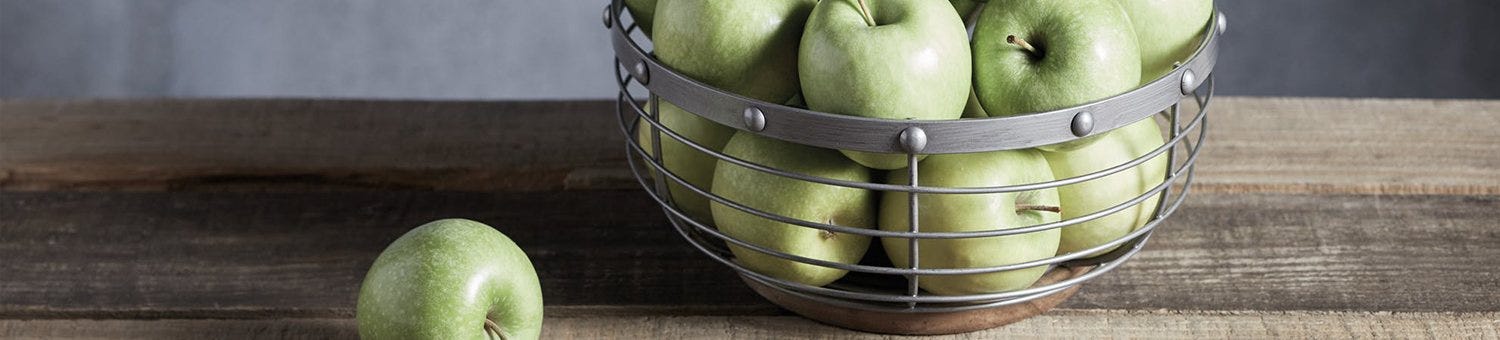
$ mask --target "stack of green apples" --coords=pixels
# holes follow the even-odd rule
[[[888,120],[939,120],[1009,116],[1071,107],[1117,95],[1170,72],[1174,64],[1191,56],[1212,13],[1212,0],[777,0],[743,1],[661,0],[626,2],[653,40],[655,57],[666,66],[706,84],[762,101],[802,105],[814,111]],[[664,136],[660,150],[665,169],[692,185],[751,208],[796,219],[851,228],[908,232],[907,194],[828,185],[772,175],[719,160]],[[919,220],[922,232],[966,232],[1017,228],[1086,216],[1128,201],[1159,185],[1168,167],[1164,155],[1102,178],[1055,188],[1013,193],[921,196]],[[922,155],[917,164],[920,184],[937,187],[981,187],[1037,183],[1089,174],[1141,157],[1165,143],[1155,119],[1146,119],[1121,128],[1061,144],[1028,149],[966,154]],[[672,131],[712,151],[785,171],[844,181],[907,184],[907,155],[824,149],[777,140],[719,125],[661,100],[659,121]],[[1020,263],[1091,250],[1122,237],[1149,221],[1158,202],[1154,198],[1087,222],[1058,229],[998,237],[920,240],[920,268],[978,268]],[[671,181],[668,191],[678,209],[732,237],[763,249],[826,262],[852,264],[859,262],[871,245],[870,237],[805,227],[767,219],[709,200]],[[933,294],[956,295],[1001,292],[1031,287],[1046,271],[1045,266],[990,273],[923,277],[920,288]],[[847,274],[845,270],[793,261],[730,243],[738,264],[764,275],[815,286],[827,285]],[[895,266],[908,267],[909,239],[891,236],[878,242]],[[649,125],[643,123],[637,140],[652,151]],[[1093,257],[1110,249],[1094,249]]]

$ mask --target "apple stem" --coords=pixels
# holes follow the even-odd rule
[[[508,337],[503,333],[498,325],[493,321],[487,318],[484,321],[484,327],[486,332],[489,337],[502,340],[506,340]]]
[[[1034,57],[1040,57],[1040,52],[1033,46],[1027,42],[1025,40],[1014,35],[1009,35],[1006,40],[1009,43],[1016,45],[1020,47],[1024,50],[1028,52]]]
[[[1020,204],[1016,206],[1016,212],[1029,211],[1044,211],[1056,213],[1061,213],[1061,208],[1057,206],[1024,204]]]
[[[828,230],[820,230],[819,234],[822,241],[823,240],[828,240],[833,238],[837,235],[833,232]],[[833,218],[828,218],[825,223],[831,225],[837,225]]]
[[[866,0],[857,0],[859,7],[861,13],[868,26],[873,27],[878,26],[868,10],[866,3]]]

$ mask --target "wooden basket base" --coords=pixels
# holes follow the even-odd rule
[[[1076,285],[1054,294],[1026,302],[994,308],[942,313],[902,313],[864,310],[832,305],[783,292],[742,275],[742,279],[757,293],[773,303],[810,319],[836,326],[860,331],[889,334],[916,335],[934,335],[964,333],[993,328],[1012,323],[1046,312],[1072,296],[1080,288]],[[1059,268],[1047,272],[1034,286],[1047,285],[1081,275],[1089,271],[1093,267],[1073,268]]]

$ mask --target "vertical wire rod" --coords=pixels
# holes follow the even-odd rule
[[[665,169],[664,155],[662,151],[661,134],[661,129],[656,126],[663,124],[652,124],[652,153],[651,161],[660,165]],[[648,92],[648,98],[647,106],[650,120],[657,123],[662,123],[660,115],[659,98],[656,94]],[[667,181],[661,179],[662,175],[657,175],[653,180],[658,192],[662,193],[665,201],[671,204],[676,204],[668,187]],[[633,106],[634,100],[630,99]]]
[[[915,235],[920,232],[919,207],[919,193],[911,192],[908,195],[908,206],[909,232]],[[919,186],[919,178],[918,155],[914,153],[908,153],[908,182],[910,186],[915,187]],[[919,238],[908,238],[908,259],[910,269],[915,270],[919,268]],[[918,297],[920,275],[913,274],[908,276],[908,284],[907,291],[908,295],[914,298]],[[908,303],[908,308],[915,308],[917,303],[913,301]]]
[[[1173,144],[1167,154],[1166,164],[1167,170],[1163,179],[1166,183],[1167,187],[1162,192],[1152,215],[1155,218],[1162,218],[1163,204],[1170,196],[1172,186],[1174,170],[1178,151],[1178,145]],[[1178,103],[1171,106],[1169,120],[1171,140],[1176,140],[1183,130],[1179,127],[1182,104],[1180,101]]]

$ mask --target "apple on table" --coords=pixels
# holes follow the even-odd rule
[[[481,339],[497,333],[502,339],[537,339],[540,335],[543,319],[542,293],[536,271],[527,256],[512,240],[493,228],[478,222],[462,219],[445,219],[427,223],[408,232],[389,245],[372,264],[360,288],[355,316],[362,339]]]

